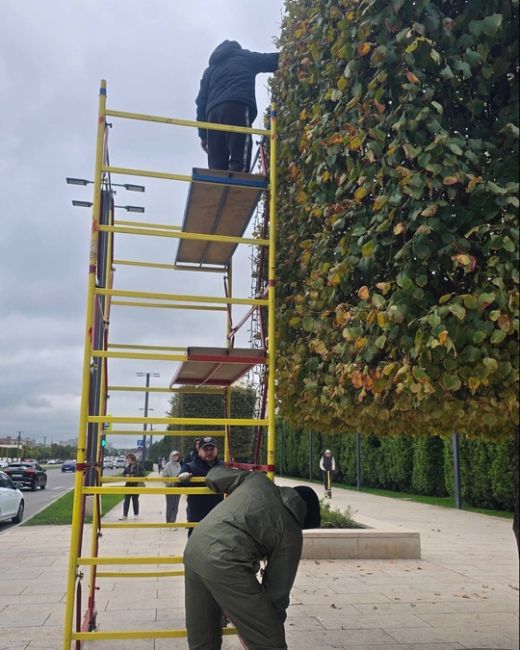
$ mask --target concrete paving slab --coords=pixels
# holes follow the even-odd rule
[[[494,648],[518,650],[518,558],[509,520],[342,490],[334,490],[332,507],[357,509],[368,517],[420,532],[422,549],[421,560],[302,560],[294,588],[286,626],[290,650],[398,650],[459,650],[463,648]],[[0,535],[0,650],[62,650],[64,599],[70,529],[46,527],[14,527]],[[108,578],[98,580],[97,604],[99,625],[104,629],[168,629],[183,621],[183,578],[124,579]],[[102,541],[102,555],[181,555],[186,541],[185,530],[139,529],[104,529]],[[94,650],[173,650],[188,648],[185,639],[100,642],[85,644]],[[142,521],[164,520],[164,498],[160,495],[141,496]],[[237,650],[241,647],[236,637],[225,637],[224,650]],[[85,529],[84,549],[90,549],[90,526]],[[117,521],[121,507],[107,515],[107,521]],[[180,514],[186,510],[182,500]],[[280,480],[287,485],[297,482]]]

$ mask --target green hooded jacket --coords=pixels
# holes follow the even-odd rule
[[[289,604],[289,594],[295,578],[301,554],[302,544],[302,526],[306,512],[305,503],[294,489],[287,487],[278,487],[262,473],[241,471],[217,465],[210,470],[206,478],[206,485],[215,492],[225,493],[230,495],[211,511],[193,531],[184,553],[184,563],[204,579],[237,581],[237,597],[240,597],[240,574],[244,572],[249,574],[257,572],[260,560],[267,560],[267,566],[263,575],[262,584],[270,600],[280,616],[285,619],[285,611]]]

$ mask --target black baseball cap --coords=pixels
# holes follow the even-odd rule
[[[216,439],[212,437],[204,437],[203,439],[202,437],[200,444],[200,448],[203,448],[211,446],[217,447],[218,443]]]

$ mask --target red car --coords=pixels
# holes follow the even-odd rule
[[[18,463],[11,463],[3,470],[12,480],[17,487],[27,487],[34,491],[38,488],[45,489],[47,481],[47,474],[37,462],[20,462]]]

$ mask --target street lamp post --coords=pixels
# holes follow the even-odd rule
[[[146,377],[145,388],[148,389],[150,385],[150,376],[159,377],[160,373],[141,372],[137,372],[136,375],[140,377]],[[143,450],[142,459],[144,463],[147,453],[146,434],[147,428],[147,424],[145,421],[143,428]],[[149,405],[149,391],[145,389],[144,415],[145,419],[148,417]]]

